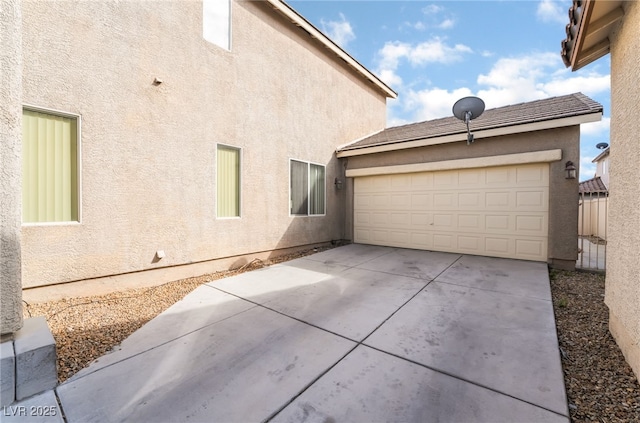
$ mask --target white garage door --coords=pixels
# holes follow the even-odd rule
[[[354,182],[354,241],[360,243],[542,261],[547,261],[548,229],[549,163],[537,163],[525,165],[355,177]]]

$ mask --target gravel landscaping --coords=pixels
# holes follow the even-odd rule
[[[552,294],[570,412],[572,422],[640,422],[640,385],[608,330],[608,309],[604,303],[604,275],[581,272],[550,272]]]
[[[640,422],[640,385],[608,331],[608,310],[604,303],[604,275],[579,272],[550,272],[551,286],[571,418],[573,422]],[[136,330],[201,284],[207,282],[313,253],[319,249],[313,249],[264,261],[256,260],[239,269],[200,276],[167,283],[156,287],[135,289],[99,296],[69,299],[37,304],[24,304],[25,317],[45,315],[56,340],[58,359],[58,377],[60,382],[66,380],[95,359],[106,353]]]

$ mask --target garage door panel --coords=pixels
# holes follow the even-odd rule
[[[367,226],[371,223],[371,213],[367,212],[355,212],[355,217],[354,222],[356,226],[356,227]]]
[[[530,257],[534,259],[539,256],[547,249],[542,240],[528,239],[517,239],[516,242],[516,254],[523,257]]]
[[[484,207],[484,196],[482,192],[478,191],[473,191],[469,192],[458,192],[458,204],[460,208],[465,209],[469,209],[473,210],[480,209]]]
[[[424,232],[412,232],[411,237],[410,244],[413,246],[417,246],[420,248],[428,249],[432,249],[433,245],[432,234]]]
[[[482,254],[484,249],[482,245],[483,237],[479,236],[459,235],[457,238],[457,249],[461,252],[465,252],[471,254]]]
[[[513,249],[514,244],[510,238],[506,237],[485,237],[485,249],[487,254],[495,256],[511,256],[513,253],[514,247]]]
[[[442,249],[446,251],[450,251],[454,250],[456,246],[454,241],[455,239],[455,235],[442,233],[435,233],[432,238],[433,242],[434,249]]]
[[[411,213],[411,226],[416,227],[426,227],[430,225],[433,221],[431,214],[427,213]]]
[[[548,229],[548,163],[529,165],[416,173],[400,175],[385,175],[356,178],[354,186],[354,230],[356,242],[493,256],[546,261]]]
[[[422,173],[410,174],[410,186],[412,190],[429,190],[433,189],[433,172],[426,173],[428,172],[424,172]]]
[[[548,229],[548,224],[547,220],[545,216],[537,215],[516,215],[515,218],[515,227],[516,231],[524,233],[534,234],[538,235],[543,236],[547,233]]]
[[[516,173],[516,183],[520,186],[527,186],[531,185],[536,186],[548,186],[548,174],[542,166],[525,166],[519,167],[515,169]]]
[[[432,193],[425,193],[419,192],[421,193],[411,193],[411,206],[412,210],[427,210],[431,209],[433,204],[432,197]]]
[[[442,192],[438,192],[433,194],[433,208],[439,210],[454,210],[458,208],[457,196],[455,193],[447,192],[448,193]]]
[[[548,200],[543,189],[535,190],[518,191],[516,194],[516,209],[520,209],[525,208],[528,210],[536,210],[543,211],[547,210]]]
[[[458,188],[458,171],[443,171],[439,172],[433,172],[433,178],[434,188],[439,189],[454,188]]]

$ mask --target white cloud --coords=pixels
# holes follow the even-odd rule
[[[433,4],[428,5],[423,8],[422,7],[422,12],[426,15],[431,15],[436,14],[443,11],[445,9],[441,6],[440,6]]]
[[[601,121],[591,123],[581,124],[581,137],[588,136],[597,137],[601,136],[605,136],[608,138],[610,125],[610,117],[603,117]],[[603,142],[608,142],[609,139],[604,139]]]
[[[568,14],[568,6],[565,10],[564,6],[566,6],[566,2],[560,2],[556,0],[541,0],[538,4],[536,15],[538,19],[544,22],[555,23],[562,23],[567,24],[569,23]]]
[[[558,53],[534,53],[528,55],[497,59],[489,72],[478,75],[476,88],[462,87],[452,90],[448,90],[433,86],[421,90],[415,88],[415,84],[409,89],[399,90],[400,98],[398,107],[391,109],[390,120],[398,119],[395,112],[403,112],[403,117],[414,122],[442,117],[451,116],[451,107],[459,98],[469,95],[477,95],[484,100],[488,109],[502,106],[575,93],[580,91],[589,96],[605,93],[609,90],[611,77],[594,72],[578,75],[565,70]],[[412,64],[429,63],[428,58],[439,57],[437,48],[430,50],[432,56],[424,57],[418,47],[397,44],[387,52],[385,64],[396,66],[386,68],[394,76],[401,59],[405,59]],[[586,136],[595,136],[608,137],[609,118],[603,118],[601,122],[582,125],[582,134]],[[461,48],[457,55],[461,57],[467,48]]]
[[[440,29],[449,29],[453,28],[455,24],[455,20],[450,18],[447,18],[444,20],[439,24],[436,26]]]
[[[568,93],[581,92],[587,95],[591,96],[605,92],[610,89],[610,74],[603,75],[593,72],[589,74],[583,74],[579,75],[573,74],[567,69],[556,73],[550,81],[542,83],[543,90],[551,95],[563,95]]]
[[[469,88],[461,88],[451,91],[438,88],[417,91],[411,90],[404,94],[404,101],[403,106],[404,110],[410,112],[414,121],[423,121],[452,115],[452,105],[459,99],[473,94]]]
[[[488,108],[545,98],[570,94],[580,92],[590,96],[607,92],[610,86],[610,76],[593,73],[577,75],[565,69],[557,53],[545,52],[547,53],[536,53],[524,56],[499,59],[488,73],[479,75],[477,79],[478,84],[487,87],[478,91],[478,95],[485,99]]]
[[[340,13],[340,20],[336,21],[329,21],[321,20],[322,30],[326,34],[337,44],[344,48],[349,42],[354,40],[356,37],[350,22],[346,20],[344,14]]]
[[[544,76],[549,74],[549,68],[554,68],[557,64],[556,57],[559,61],[559,55],[552,53],[538,53],[532,55],[515,58],[502,58],[498,60],[487,74],[480,74],[477,79],[477,84],[488,87],[478,91],[478,95],[484,99],[488,108],[496,107],[549,97],[547,93],[539,86],[539,82]]]
[[[378,65],[377,72],[385,82],[398,87],[402,82],[402,78],[396,73],[401,61],[405,61],[413,66],[423,66],[432,63],[448,64],[462,60],[464,54],[473,52],[468,46],[462,44],[450,45],[446,44],[445,40],[439,37],[435,37],[430,40],[415,44],[397,41],[388,41],[378,52]]]

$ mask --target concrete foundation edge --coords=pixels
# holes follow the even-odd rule
[[[1,368],[2,372],[0,405],[4,407],[51,389],[57,385],[57,358],[54,338],[43,315],[25,320],[23,328],[16,332],[14,338],[3,342],[0,348],[2,358]]]

